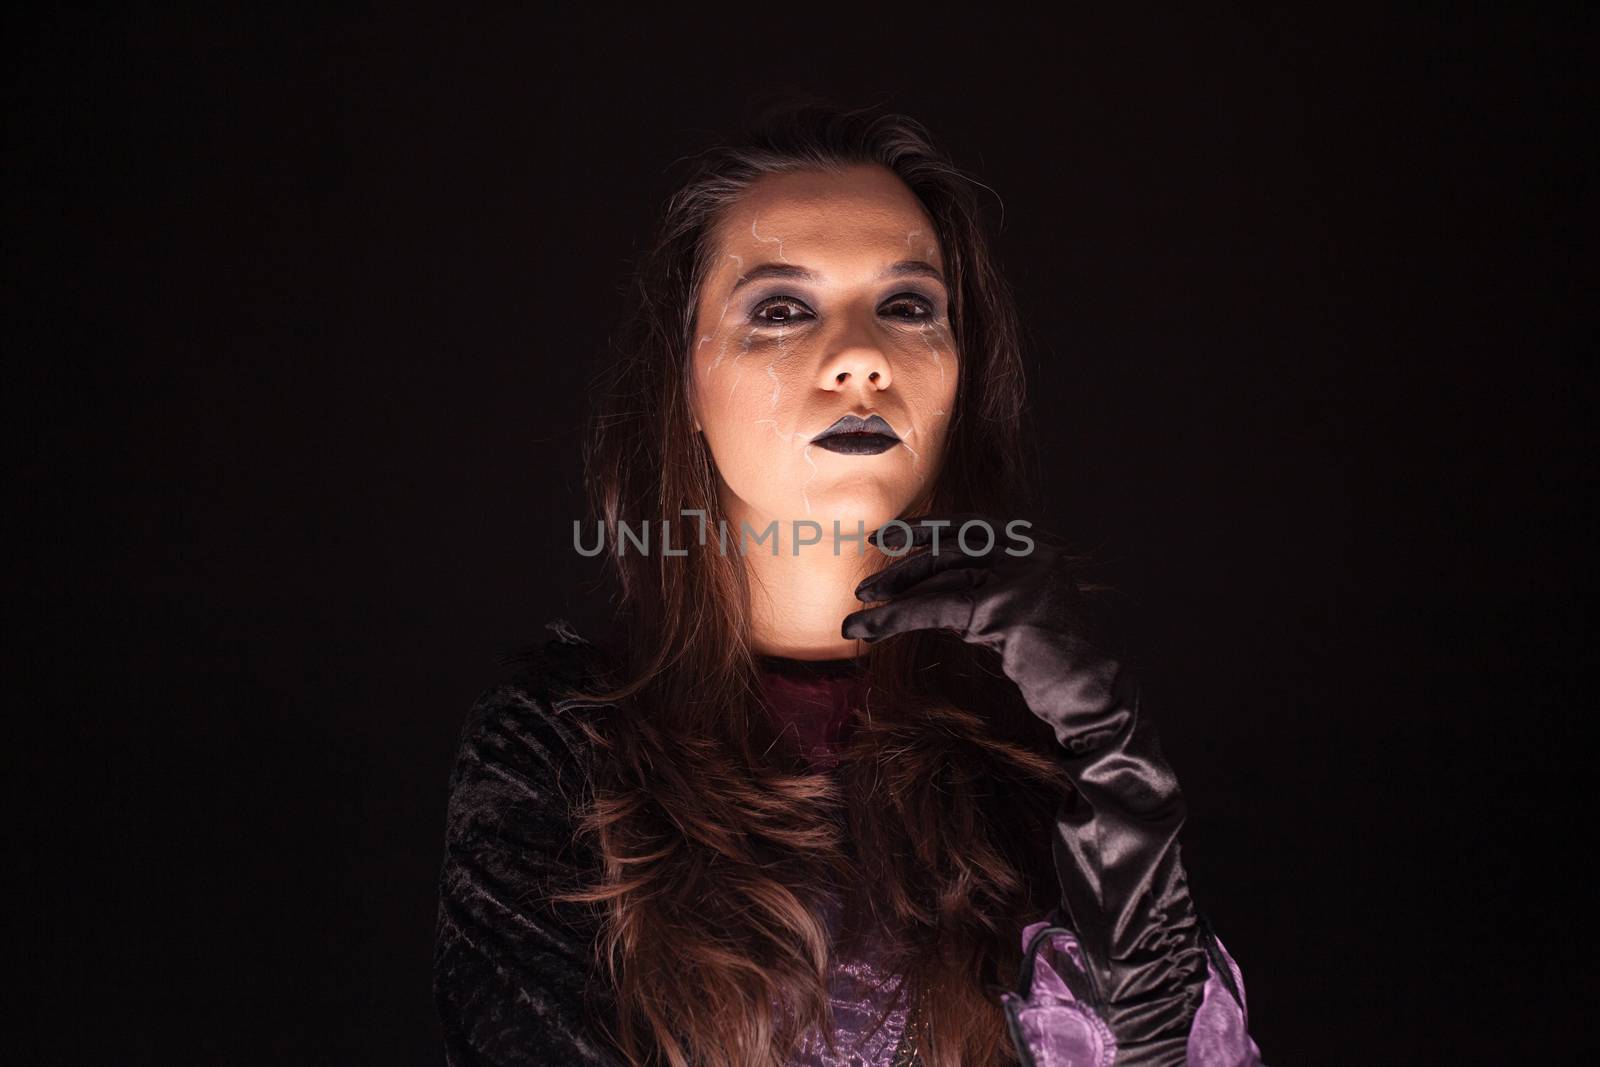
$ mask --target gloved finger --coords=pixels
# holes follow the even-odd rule
[[[941,540],[940,552],[926,551],[893,562],[875,574],[863,579],[856,588],[854,596],[865,602],[887,600],[936,574],[957,568],[976,568],[990,563],[989,557],[968,555],[953,544],[948,545]]]
[[[931,629],[951,629],[965,634],[969,628],[974,608],[973,575],[977,572],[957,571],[934,576],[908,593],[878,607],[860,610],[847,615],[840,631],[845,638],[873,641],[902,632]]]

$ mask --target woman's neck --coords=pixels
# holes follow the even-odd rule
[[[744,560],[750,587],[752,640],[756,652],[799,659],[824,659],[854,657],[865,653],[866,642],[844,638],[840,632],[844,616],[865,606],[853,594],[860,581],[881,567],[885,557],[869,543],[858,552],[856,542],[843,542],[835,556],[831,542],[831,522],[819,544],[802,546],[794,553],[794,531],[788,523],[779,523],[778,553],[774,556],[767,545],[750,545]]]

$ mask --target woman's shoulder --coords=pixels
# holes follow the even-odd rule
[[[546,625],[554,636],[523,646],[502,661],[502,677],[481,690],[469,709],[459,739],[455,777],[470,773],[563,773],[569,770],[584,770],[593,745],[583,726],[594,722],[604,704],[582,698],[582,692],[600,687],[609,661],[604,649],[578,634],[565,619],[556,619]]]
[[[591,782],[580,721],[591,709],[573,696],[591,684],[599,651],[556,620],[553,638],[524,648],[503,663],[504,677],[481,691],[467,716],[450,779],[433,964],[435,998],[444,1026],[448,1062],[453,1064],[545,1062],[600,1064],[599,1040],[590,1027],[587,1010],[591,997],[604,998],[604,985],[592,984],[597,912],[567,895],[595,884],[602,872],[600,853],[582,829],[580,806]]]

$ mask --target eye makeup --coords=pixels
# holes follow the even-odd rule
[[[758,328],[781,328],[793,326],[816,317],[803,300],[786,293],[777,293],[757,299],[746,315],[749,324]],[[902,291],[885,299],[880,306],[880,313],[885,313],[885,317],[910,325],[938,322],[940,318],[939,301],[920,292]],[[778,319],[769,318],[766,313],[779,308],[784,309],[787,317]],[[890,312],[895,307],[903,310]]]

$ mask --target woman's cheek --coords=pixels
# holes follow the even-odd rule
[[[923,324],[908,337],[903,353],[906,360],[917,367],[919,384],[932,399],[933,407],[928,414],[934,417],[945,417],[951,405],[954,387],[957,379],[955,351],[947,330],[940,326]]]

